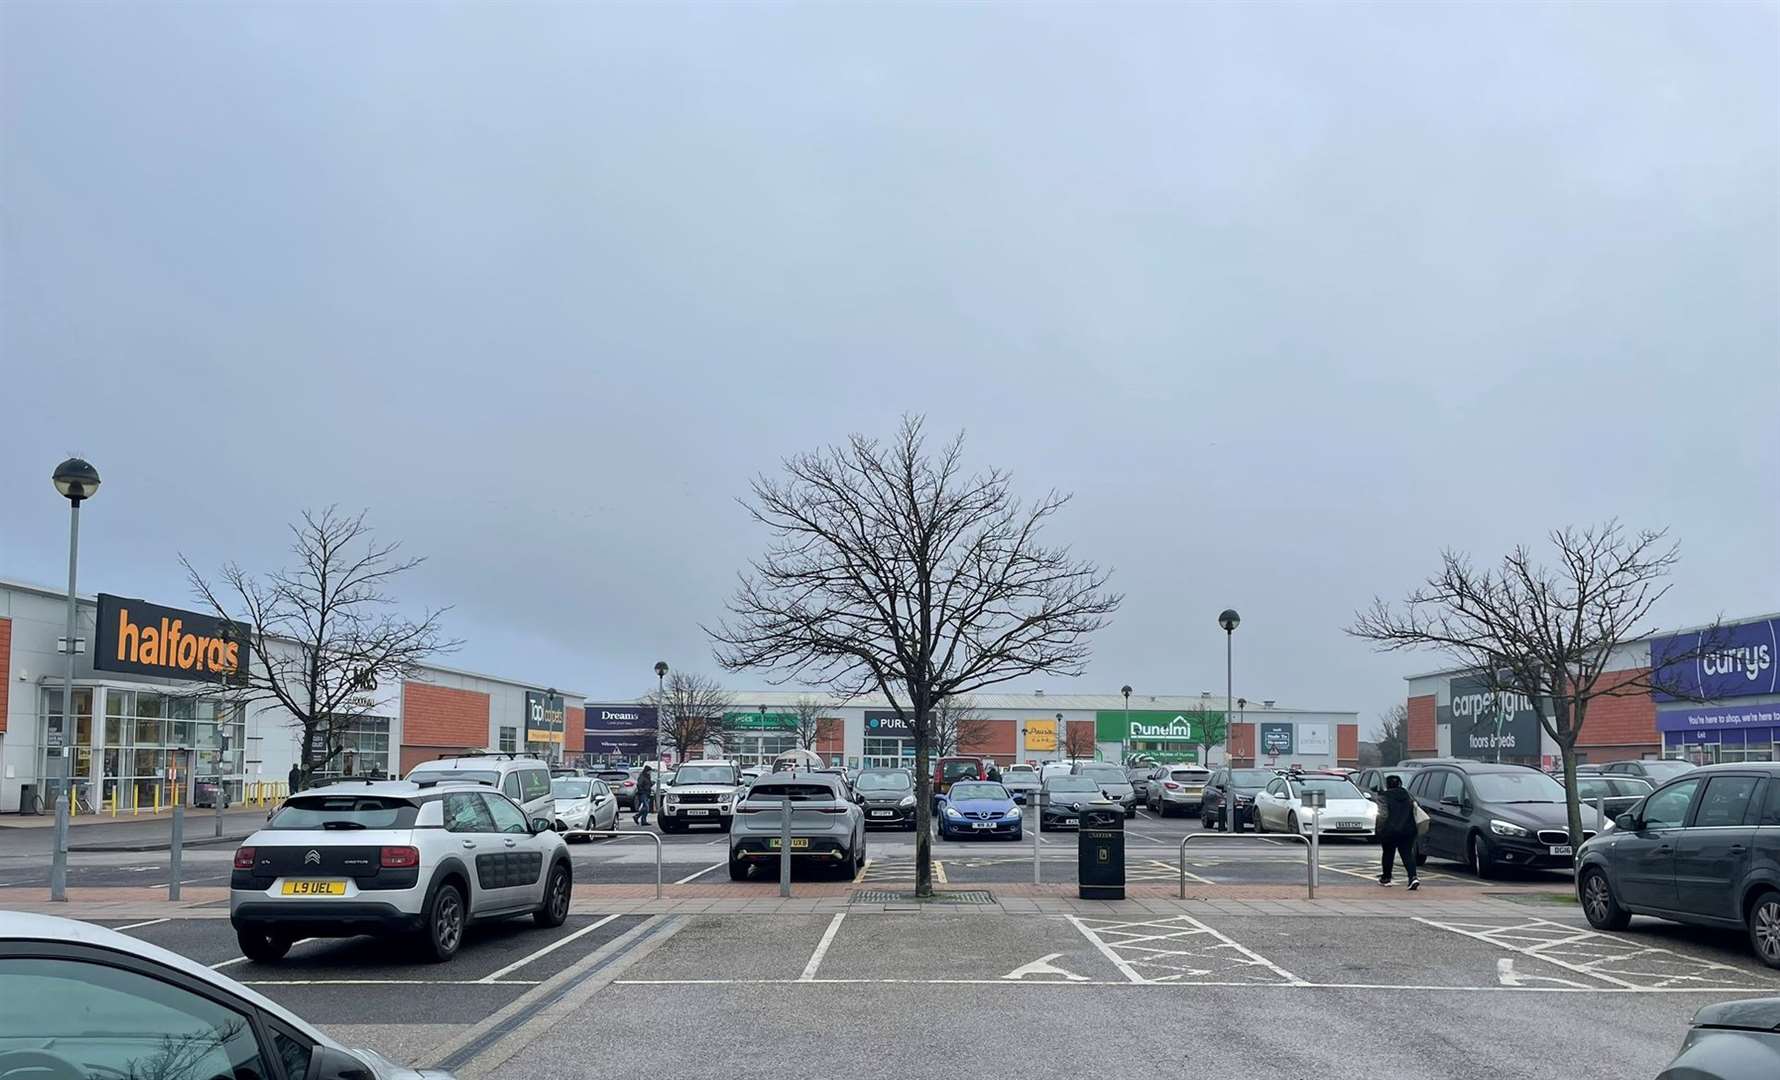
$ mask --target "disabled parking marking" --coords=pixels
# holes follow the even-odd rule
[[[1001,976],[1003,980],[1018,981],[1034,975],[1058,975],[1070,982],[1084,982],[1089,981],[1087,976],[1080,975],[1057,966],[1051,962],[1064,954],[1060,952],[1053,952]]]
[[[1502,957],[1497,960],[1498,983],[1505,987],[1521,988],[1536,984],[1547,984],[1576,989],[1586,988],[1585,984],[1552,976],[1527,975],[1516,971],[1513,957]]]
[[[1091,919],[1071,915],[1066,918],[1094,943],[1133,983],[1273,985],[1306,985],[1304,980],[1222,933],[1189,915],[1142,921]]]
[[[1471,922],[1442,922],[1419,917],[1415,920],[1429,926],[1480,940],[1529,956],[1612,986],[1630,990],[1765,988],[1771,986],[1742,968],[1623,938],[1544,919],[1533,919],[1509,925]]]

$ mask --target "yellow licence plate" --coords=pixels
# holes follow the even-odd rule
[[[806,849],[810,846],[810,842],[808,838],[794,838],[790,841],[792,850]],[[780,838],[774,838],[769,839],[769,847],[775,849],[780,848],[781,842]]]
[[[337,896],[344,895],[346,891],[346,882],[337,880],[298,880],[294,881],[285,881],[282,886],[282,895],[326,895]]]

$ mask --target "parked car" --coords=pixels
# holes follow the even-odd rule
[[[1041,782],[1038,770],[1031,765],[1021,764],[1013,764],[1002,770],[1002,783],[1009,791],[1016,803],[1025,804],[1039,789]]]
[[[1154,778],[1149,781],[1147,804],[1152,811],[1164,818],[1178,811],[1191,814],[1201,811],[1206,786],[1212,775],[1211,770],[1197,765],[1173,765],[1159,767]]]
[[[940,799],[954,782],[963,779],[986,780],[986,770],[980,758],[967,756],[947,756],[936,759],[933,766],[933,809],[936,814],[940,807]]]
[[[662,781],[658,826],[663,834],[681,832],[694,825],[715,825],[722,831],[730,830],[738,792],[744,786],[740,767],[730,761],[699,760],[685,763]]]
[[[795,748],[776,755],[771,764],[771,772],[802,771],[819,771],[826,768],[826,764],[820,755],[808,749]]]
[[[456,953],[469,923],[529,914],[542,927],[560,926],[567,918],[573,874],[566,844],[546,816],[529,820],[515,801],[481,783],[387,781],[329,788],[292,796],[235,851],[230,882],[230,917],[242,952],[255,962],[274,963],[300,938],[400,934],[414,936],[422,956],[442,962]]]
[[[634,805],[635,781],[640,769],[609,767],[596,769],[593,775],[605,782],[613,793],[620,810],[632,810]]]
[[[1212,772],[1202,793],[1201,812],[1201,824],[1203,828],[1224,830],[1227,826],[1225,799],[1233,801],[1235,831],[1239,831],[1254,822],[1253,810],[1255,797],[1278,775],[1274,770],[1265,768],[1236,768],[1222,767]]]
[[[1656,1080],[1767,1080],[1780,1075],[1780,996],[1707,1004],[1696,1011],[1681,1051]]]
[[[1434,857],[1461,862],[1480,878],[1494,877],[1505,867],[1568,868],[1574,863],[1565,791],[1553,778],[1529,766],[1462,761],[1423,766],[1409,782],[1409,792],[1431,820],[1417,847],[1418,859]],[[1601,825],[1592,806],[1580,808],[1585,839],[1598,831]]]
[[[1099,784],[1090,777],[1069,774],[1052,776],[1044,780],[1041,792],[1041,811],[1039,827],[1042,832],[1061,827],[1079,828],[1081,814],[1086,807],[1103,799]]]
[[[937,818],[940,839],[953,839],[965,836],[1005,837],[1018,840],[1022,837],[1023,813],[1005,787],[999,782],[960,780],[954,784],[943,800],[941,811]]]
[[[1078,762],[1073,769],[1073,775],[1086,777],[1094,781],[1105,798],[1121,805],[1127,818],[1136,817],[1136,799],[1134,790],[1122,767],[1106,762]]]
[[[1700,767],[1662,785],[1617,818],[1611,829],[1584,843],[1578,853],[1577,894],[1590,925],[1603,930],[1624,930],[1634,913],[1680,922],[1744,929],[1756,956],[1768,966],[1780,968],[1780,763],[1748,762]]]
[[[1579,773],[1576,780],[1578,797],[1589,806],[1596,806],[1598,799],[1605,812],[1609,823],[1653,790],[1653,785],[1644,779],[1628,776]],[[1561,777],[1553,777],[1562,784]]]
[[[17,1061],[6,1075],[53,1077],[125,1076],[202,1077],[314,1077],[318,1080],[452,1080],[443,1070],[417,1072],[363,1049],[349,1049],[291,1011],[200,962],[96,924],[45,915],[0,911],[0,982],[8,991],[7,1007],[0,1015],[0,1048]]]
[[[554,807],[549,766],[544,760],[507,753],[480,753],[445,757],[422,763],[408,773],[406,780],[418,783],[463,782],[484,783],[499,790],[523,809],[527,821],[536,818],[552,819]]]
[[[1062,776],[1073,775],[1075,761],[1050,761],[1042,764],[1039,769],[1041,784],[1055,776]]]
[[[861,806],[867,826],[881,826],[914,830],[916,801],[912,775],[905,769],[874,767],[861,770],[854,782],[852,789],[856,802]]]
[[[1405,787],[1416,774],[1412,769],[1399,767],[1371,767],[1359,771],[1358,775],[1352,779],[1356,787],[1368,798],[1376,802],[1386,789],[1389,776],[1397,776]]]
[[[856,876],[867,856],[864,814],[838,778],[822,773],[785,770],[760,777],[748,789],[746,796],[736,807],[729,843],[729,872],[732,880],[746,880],[756,866],[775,867],[780,856],[783,806],[791,804],[791,854],[805,865],[827,866],[847,871],[849,876]]]
[[[1364,796],[1344,775],[1303,772],[1274,777],[1254,798],[1253,813],[1256,832],[1281,831],[1308,834],[1312,828],[1312,814],[1304,805],[1304,793],[1311,791],[1323,793],[1325,804],[1316,822],[1322,835],[1370,839],[1375,836],[1378,807]]]
[[[1602,774],[1637,777],[1645,780],[1655,786],[1689,773],[1698,767],[1686,761],[1675,759],[1644,759],[1613,762],[1601,764],[1599,768]]]
[[[553,800],[554,830],[568,839],[589,839],[585,834],[590,831],[609,831],[615,829],[618,810],[617,801],[606,782],[590,777],[571,776],[555,777],[551,783]]]
[[[1159,771],[1155,765],[1146,763],[1139,765],[1128,765],[1125,769],[1125,774],[1133,789],[1136,800],[1140,803],[1148,803],[1150,779]]]

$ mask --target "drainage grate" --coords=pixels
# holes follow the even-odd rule
[[[918,897],[914,893],[877,890],[855,890],[850,894],[849,903],[922,903],[992,905],[994,901],[991,892],[983,890],[965,890],[937,892],[930,897]]]

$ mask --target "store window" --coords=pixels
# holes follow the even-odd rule
[[[726,750],[729,757],[744,767],[769,766],[776,755],[797,748],[797,740],[795,734],[736,734],[729,739]]]
[[[245,746],[244,710],[240,705],[216,698],[101,687],[103,722],[95,729],[90,714],[94,688],[76,688],[77,719],[73,774],[79,797],[99,811],[110,807],[114,799],[120,811],[171,805],[176,797],[183,801],[193,797],[208,804],[221,784],[229,802],[239,802],[244,778]],[[50,717],[59,716],[62,690],[45,688],[42,698],[40,736],[47,734]],[[39,757],[40,777],[46,775],[43,755]],[[176,768],[177,780],[168,774]]]
[[[331,757],[327,768],[318,775],[333,777],[346,775],[375,778],[391,774],[390,749],[391,718],[367,715],[354,717],[335,732],[339,752]]]
[[[499,751],[507,753],[517,753],[517,729],[512,727],[500,727],[499,732]]]
[[[1774,748],[1772,742],[1773,728],[1757,728],[1748,730],[1745,734],[1744,761],[1774,761]]]
[[[899,768],[912,764],[914,742],[910,740],[897,737],[880,737],[865,737],[863,745],[863,764],[869,768]]]

